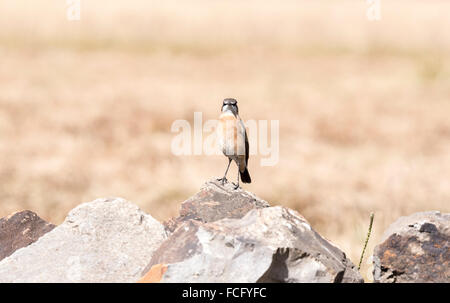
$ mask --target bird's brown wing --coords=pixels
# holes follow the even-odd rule
[[[245,125],[244,127],[245,143],[245,150],[246,162],[246,166],[248,165],[249,153],[249,144],[246,130],[245,129]]]
[[[242,119],[239,118],[239,120],[241,131],[240,133],[243,134],[243,138],[245,142],[245,166],[247,167],[249,156],[249,145],[248,138],[246,130],[245,125],[242,120]],[[242,136],[241,139],[242,141]]]

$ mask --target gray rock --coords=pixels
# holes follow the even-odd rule
[[[164,223],[167,230],[172,232],[185,221],[190,220],[196,220],[203,223],[212,222],[225,218],[241,218],[251,210],[270,206],[267,202],[240,188],[236,190],[231,183],[226,183],[222,186],[218,179],[213,179],[204,184],[200,191],[192,197],[182,203],[179,217],[170,220]]]
[[[251,210],[242,219],[225,219],[208,223],[203,223],[193,220],[187,221],[176,229],[154,254],[144,273],[151,272],[155,265],[161,273],[159,282],[317,282],[363,282],[362,277],[342,251],[320,236],[300,214],[287,208],[277,206]],[[164,271],[159,270],[163,264]]]
[[[429,212],[420,212],[407,217],[401,217],[387,229],[382,238],[382,243],[375,247],[373,259],[374,261],[374,282],[388,283],[403,282],[450,282],[450,214],[442,214],[436,210]]]
[[[20,249],[0,262],[0,282],[133,282],[138,280],[143,269],[154,252],[167,237],[163,225],[139,209],[136,205],[119,198],[113,199],[99,199],[92,202],[81,204],[70,212],[64,222],[43,236],[39,240],[28,246]]]
[[[50,223],[49,223],[42,219],[36,214],[34,212],[27,210],[14,213],[4,218],[0,218],[0,260],[10,255],[18,249],[25,247],[34,242],[46,233],[52,230],[56,226]]]

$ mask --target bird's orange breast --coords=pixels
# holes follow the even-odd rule
[[[217,133],[220,147],[224,154],[228,156],[236,156],[237,158],[245,156],[245,140],[244,136],[245,130],[241,129],[240,120],[232,114],[224,113],[220,116]]]
[[[220,116],[219,125],[219,135],[220,139],[224,140],[226,145],[234,145],[237,140],[237,120],[235,116],[233,115],[227,114],[223,114]]]

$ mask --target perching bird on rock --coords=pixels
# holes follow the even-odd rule
[[[248,139],[245,126],[239,115],[239,112],[236,99],[231,98],[227,98],[223,100],[220,118],[217,129],[217,133],[219,146],[222,151],[228,158],[229,162],[223,178],[217,180],[222,182],[222,186],[227,181],[226,176],[232,161],[234,160],[238,167],[238,172],[237,183],[232,183],[235,185],[235,189],[239,188],[239,178],[245,183],[251,183],[251,178],[248,171],[249,147]]]

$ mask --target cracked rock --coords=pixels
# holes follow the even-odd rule
[[[277,206],[250,210],[246,215],[239,219],[228,218],[208,223],[202,223],[196,220],[189,220],[180,225],[154,254],[144,272],[147,281],[154,282],[305,282],[363,282],[363,279],[352,263],[341,250],[319,235],[301,215],[294,211],[284,207]]]
[[[241,218],[252,209],[264,208],[270,206],[267,202],[240,188],[234,191],[234,186],[230,183],[226,183],[222,186],[220,181],[213,179],[205,183],[199,192],[181,204],[180,216],[163,223],[169,232],[173,232],[179,225],[188,220],[196,220],[203,223],[212,222],[225,218]]]
[[[420,212],[407,217],[401,217],[388,228],[384,234],[382,239],[382,243],[375,247],[374,254],[374,282],[388,283],[403,282],[435,282],[450,283],[450,214],[442,214],[436,210],[430,212]]]
[[[0,218],[0,260],[14,253],[16,250],[27,246],[39,239],[43,235],[53,229],[56,226],[42,219],[36,214],[34,212],[27,210],[18,212],[14,213],[4,218]]]
[[[11,255],[0,261],[0,282],[135,282],[141,277],[141,273],[154,252],[167,237],[163,225],[131,203],[119,198],[112,199],[99,199],[92,202],[81,204],[70,212],[63,223],[44,235],[35,242],[16,251]]]

